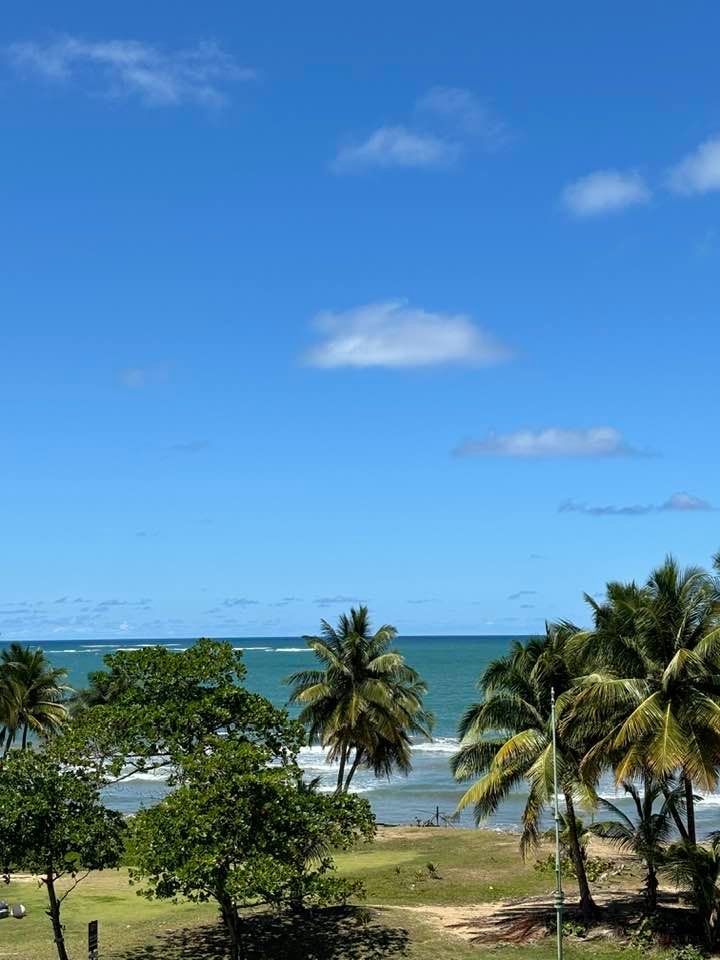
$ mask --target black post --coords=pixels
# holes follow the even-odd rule
[[[439,811],[439,806],[436,806],[436,826],[439,826],[439,816],[440,818]]]
[[[99,960],[98,945],[98,920],[93,920],[88,925],[88,960]]]

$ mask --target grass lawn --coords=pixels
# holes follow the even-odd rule
[[[473,945],[454,931],[447,917],[468,915],[499,899],[545,895],[552,889],[553,877],[521,862],[515,838],[483,831],[446,829],[394,828],[382,830],[376,843],[337,858],[340,872],[365,880],[368,910],[358,917],[345,911],[329,911],[302,921],[279,920],[266,914],[250,918],[255,957],[288,960],[391,960],[402,957],[413,960],[549,960],[556,955],[552,938],[520,946]],[[86,923],[99,919],[101,960],[220,960],[225,957],[223,934],[213,905],[178,904],[144,900],[128,885],[126,870],[93,875],[70,895],[63,910],[71,960],[86,958]],[[33,882],[14,882],[0,894],[12,903],[22,901],[29,910],[23,921],[0,920],[0,960],[52,960],[56,956],[42,890]],[[609,937],[567,943],[567,960],[639,960],[639,954]],[[626,885],[636,885],[636,877],[628,871]],[[568,899],[572,899],[572,886],[567,886]]]

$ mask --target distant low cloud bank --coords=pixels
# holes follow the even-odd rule
[[[363,305],[346,311],[326,311],[315,317],[314,326],[323,336],[322,342],[305,353],[305,363],[322,368],[349,367],[367,368],[372,367],[403,368],[450,364],[465,364],[482,366],[498,364],[511,356],[509,348],[473,323],[468,315],[433,312],[411,306],[403,299]]]
[[[574,512],[597,517],[610,516],[637,516],[655,513],[672,512],[698,512],[712,511],[716,509],[710,502],[682,491],[672,494],[666,501],[659,505],[645,504],[618,505],[614,504],[592,506],[585,503],[572,500],[567,500],[560,504],[558,510],[563,513]]]
[[[537,431],[523,430],[506,433],[489,432],[484,438],[466,440],[453,452],[459,457],[501,457],[534,459],[564,457],[593,457],[638,456],[642,453],[628,444],[618,430],[604,426],[585,429],[571,429],[552,427]]]

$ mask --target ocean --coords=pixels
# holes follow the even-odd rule
[[[369,799],[378,820],[384,823],[416,823],[451,816],[464,787],[452,779],[448,760],[457,747],[457,724],[466,707],[478,699],[477,680],[491,660],[506,653],[513,636],[419,636],[398,638],[396,646],[428,684],[427,707],[436,715],[432,742],[413,745],[413,769],[409,775],[380,780],[359,769],[353,781],[353,790]],[[295,671],[309,668],[314,657],[299,637],[229,639],[235,648],[242,650],[247,670],[246,685],[279,706],[286,706],[288,690],[282,679]],[[192,644],[192,640],[159,641],[150,639],[128,642],[89,640],[72,642],[58,641],[40,644],[53,664],[67,668],[71,686],[84,687],[88,673],[103,668],[103,656],[120,649],[132,649],[158,644],[179,651]],[[108,790],[107,803],[127,813],[159,801],[167,791],[161,774],[156,773],[135,777]],[[326,763],[320,747],[304,747],[299,758],[308,779],[321,776],[321,788],[332,789],[337,769]],[[518,830],[526,795],[520,791],[510,796],[484,826],[505,830]],[[698,830],[704,833],[720,828],[720,795],[709,795],[697,807]],[[600,792],[629,812],[631,808],[623,794],[609,780],[601,785]],[[467,810],[457,822],[461,825],[472,825],[472,813]]]

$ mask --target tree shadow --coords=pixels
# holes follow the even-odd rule
[[[474,944],[520,944],[554,935],[556,920],[555,910],[546,896],[520,898],[506,902],[487,915],[469,915],[449,927],[463,933]],[[578,906],[574,904],[567,904],[563,912],[564,923],[577,924],[585,932],[581,935],[589,940],[604,936],[609,932],[622,939],[630,936],[640,925],[645,914],[645,904],[642,896],[623,890],[605,893],[605,902],[599,905],[592,924],[587,925]],[[686,943],[696,940],[699,932],[696,913],[685,906],[682,898],[676,894],[661,894],[652,926],[659,943]]]
[[[248,960],[391,960],[407,956],[410,937],[404,929],[388,927],[377,922],[377,914],[373,911],[346,907],[305,911],[301,914],[274,914],[267,912],[252,914],[246,918],[244,940]],[[154,943],[117,954],[116,960],[228,960],[227,938],[223,925],[219,923],[165,932],[159,935]]]

